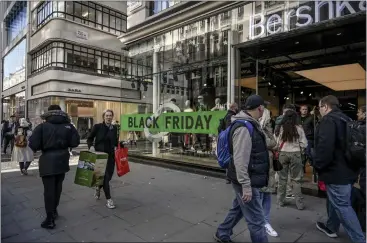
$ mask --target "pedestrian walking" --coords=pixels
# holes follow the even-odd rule
[[[366,242],[366,238],[362,231],[358,218],[351,204],[351,198],[352,188],[357,179],[359,171],[352,168],[353,161],[347,161],[346,151],[347,151],[346,143],[347,131],[345,121],[351,120],[339,108],[339,100],[334,96],[330,95],[322,98],[319,102],[319,109],[322,117],[316,131],[315,144],[314,165],[319,175],[319,179],[325,183],[328,200],[328,218],[326,223],[321,222],[317,222],[316,227],[328,236],[332,238],[336,237],[339,230],[340,224],[342,224],[351,241],[354,242]]]
[[[282,115],[278,116],[275,121],[274,132],[275,134],[279,134],[280,129],[282,124],[283,118],[286,112],[290,110],[295,111],[296,111],[296,106],[293,104],[285,104],[283,107],[283,111]],[[292,184],[290,178],[292,176],[288,175],[287,185],[286,194],[286,199],[294,199],[294,195],[292,194],[293,190]],[[276,185],[280,184],[279,183],[279,173],[277,172],[275,176]]]
[[[100,192],[102,187],[104,191],[107,202],[106,206],[110,209],[116,208],[111,197],[110,186],[109,184],[114,172],[115,166],[115,157],[114,152],[117,147],[118,143],[118,135],[116,126],[112,125],[112,120],[114,116],[114,112],[111,110],[107,110],[103,112],[103,122],[98,124],[94,125],[90,134],[87,140],[88,146],[91,151],[103,152],[108,154],[108,159],[104,179],[103,186],[99,186],[95,189],[95,198],[98,199],[100,198]]]
[[[4,143],[3,152],[5,155],[7,151],[7,147],[9,146],[9,143],[11,148],[11,153],[13,152],[14,144],[15,132],[19,124],[15,115],[12,115],[11,117],[11,121],[4,124],[3,130],[4,136]]]
[[[22,175],[28,175],[27,171],[31,163],[34,159],[34,155],[32,150],[29,146],[29,139],[32,134],[32,133],[29,127],[29,123],[27,122],[25,118],[21,118],[20,123],[15,132],[15,145],[12,154],[11,160],[19,162],[19,166],[21,174]]]
[[[288,175],[290,175],[290,179],[293,187],[293,194],[295,197],[297,209],[304,210],[304,204],[301,191],[301,182],[304,173],[303,168],[303,152],[307,145],[307,139],[302,126],[298,125],[298,116],[296,112],[292,110],[287,110],[283,117],[282,124],[278,132],[280,132],[275,134],[277,142],[277,148],[279,152],[279,162],[283,165],[283,169],[279,173],[279,181],[277,197],[278,205],[282,207],[285,206],[286,191],[287,185]]]
[[[69,152],[69,148],[77,147],[80,143],[80,138],[78,133],[75,128],[71,125],[68,115],[57,105],[51,105],[46,113],[44,113],[41,117],[45,122],[38,125],[34,130],[29,140],[29,146],[34,151],[42,151],[42,154],[39,159],[39,173],[44,185],[44,198],[46,214],[47,215],[46,219],[42,222],[41,227],[51,229],[55,228],[55,220],[58,216],[57,208],[59,204],[60,198],[62,191],[62,186],[66,173],[70,170],[69,163],[70,156]]]
[[[267,234],[265,228],[265,221],[260,194],[260,189],[267,186],[269,177],[269,156],[265,137],[258,121],[263,114],[265,102],[259,95],[252,95],[247,98],[242,111],[232,117],[232,122],[236,120],[245,120],[249,122],[253,128],[251,135],[248,128],[241,123],[237,123],[232,129],[230,138],[232,142],[233,159],[228,166],[228,177],[231,181],[235,196],[230,210],[223,223],[219,225],[214,237],[217,242],[231,242],[231,236],[233,233],[233,229],[238,222],[244,217],[247,223],[252,242],[268,242]]]
[[[271,199],[272,193],[275,193],[275,172],[273,168],[273,163],[269,163],[269,179],[268,186],[261,188],[260,193],[260,198],[262,202],[262,206],[264,211],[265,223],[265,228],[268,235],[273,237],[277,237],[278,233],[274,230],[270,223]],[[269,151],[269,161],[273,161],[273,154],[272,150],[276,147],[276,141],[273,135],[273,131],[271,119],[271,115],[269,110],[265,108],[262,116],[259,121],[260,121],[260,125],[263,130],[266,140],[267,147]]]
[[[237,103],[231,103],[227,112],[227,113],[224,118],[220,120],[220,123],[218,129],[218,134],[223,131],[230,126],[231,122],[231,118],[238,113],[238,107]],[[228,184],[232,183],[231,182],[228,178],[228,176],[227,175],[226,182]],[[226,169],[226,175],[228,173]]]

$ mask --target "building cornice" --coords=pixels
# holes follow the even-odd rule
[[[225,11],[225,9],[229,9],[234,7],[238,5],[243,5],[243,2],[225,1],[210,1],[204,2],[204,1],[184,9],[180,11],[177,11],[168,16],[165,17],[151,23],[145,24],[139,28],[131,30],[128,30],[128,32],[120,36],[119,39],[122,43],[128,46],[136,42],[139,42],[165,32],[179,28],[181,26],[187,25],[188,23],[195,22],[208,16]]]

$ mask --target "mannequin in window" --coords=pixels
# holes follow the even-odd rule
[[[199,97],[198,95],[198,104],[197,111],[205,111],[207,110],[205,105],[204,102],[204,97],[200,95]]]
[[[186,100],[185,103],[185,107],[184,112],[193,112],[194,111],[191,107],[191,101],[190,100]]]
[[[216,98],[215,101],[215,106],[210,110],[213,111],[220,111],[224,110],[224,106],[220,104],[222,103],[221,102],[220,98]]]
[[[197,134],[193,137],[195,137],[195,141],[194,144],[197,144],[198,142],[200,149],[204,152],[210,150],[210,146],[209,135],[207,134]],[[197,110],[198,112],[203,111],[207,111],[207,108],[204,102],[204,98],[201,94],[199,97],[198,95],[198,103]],[[206,148],[205,150],[204,147],[202,143],[202,139],[203,139],[205,140]],[[197,146],[194,146],[194,149],[197,150]]]

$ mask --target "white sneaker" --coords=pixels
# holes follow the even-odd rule
[[[107,202],[106,206],[110,209],[114,209],[115,207],[115,206],[112,199],[108,199]]]
[[[276,237],[278,236],[278,233],[274,230],[270,224],[266,224],[265,227],[266,231],[269,236]]]

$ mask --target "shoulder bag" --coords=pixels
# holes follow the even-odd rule
[[[274,152],[273,161],[273,170],[277,172],[282,170],[283,168],[283,167],[279,160],[279,154],[284,145],[285,142],[283,141],[280,146],[278,150],[279,151]]]

